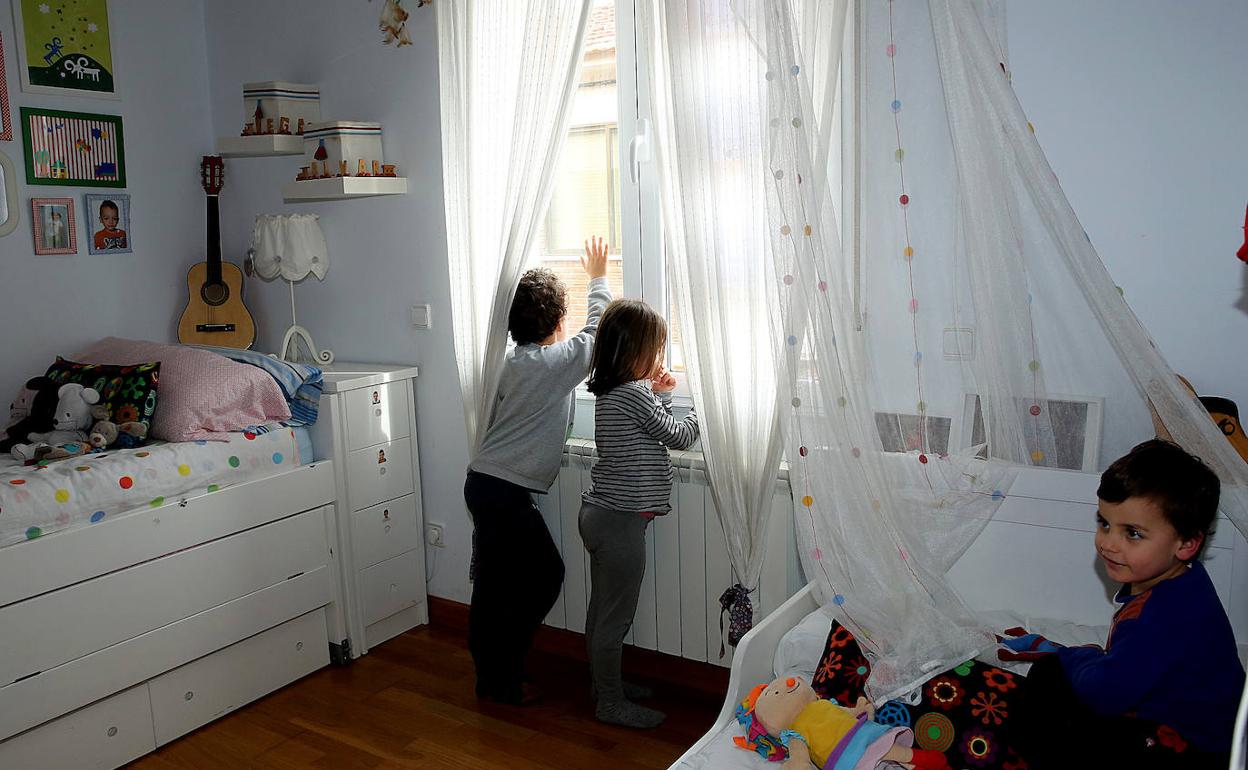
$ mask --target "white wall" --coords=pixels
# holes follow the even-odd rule
[[[1110,273],[1172,367],[1192,381],[1200,394],[1230,397],[1248,412],[1248,269],[1236,259],[1248,197],[1248,88],[1244,80],[1248,67],[1248,4],[1240,0],[1201,0],[1181,3],[1170,0],[1016,0],[1007,4],[1008,42],[1014,86],[1060,182]]]
[[[467,450],[451,332],[443,210],[435,18],[433,8],[409,2],[411,47],[383,46],[376,22],[381,3],[278,0],[212,0],[206,7],[214,135],[238,134],[243,125],[241,84],[249,81],[282,80],[320,85],[322,118],[381,121],[385,156],[410,183],[407,195],[285,206],[279,190],[298,173],[299,157],[229,159],[226,164],[226,179],[221,201],[224,257],[241,263],[257,213],[318,212],[330,251],[330,268],[324,283],[312,279],[297,286],[299,317],[320,346],[332,348],[340,361],[418,363],[417,402],[425,521],[444,523],[446,548],[430,550],[431,594],[467,602],[470,529],[462,499]],[[259,324],[259,349],[273,350],[290,320],[286,285],[248,281],[247,298]],[[409,325],[408,307],[419,302],[433,305],[434,329],[420,332]]]
[[[21,92],[13,19],[8,2],[0,4],[0,33],[3,37],[14,133],[13,142],[0,142],[0,150],[11,159],[17,172],[20,224],[0,241],[0,409],[6,418],[8,401],[26,379],[43,373],[56,354],[68,356],[88,342],[105,334],[169,340],[186,300],[185,270],[204,256],[204,196],[199,186],[198,165],[200,156],[211,149],[209,106],[203,95],[208,83],[202,0],[114,0],[109,3],[112,50],[121,100],[29,94]],[[106,192],[115,189],[25,185],[19,108],[24,106],[122,115],[123,119],[127,180],[132,209],[133,254],[88,256],[89,217],[82,209],[84,192]],[[79,252],[77,256],[35,256],[30,221],[31,197],[70,197],[74,198]]]

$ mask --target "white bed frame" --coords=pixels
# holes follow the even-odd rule
[[[776,648],[784,634],[799,623],[819,606],[815,598],[813,584],[807,584],[746,634],[737,646],[730,673],[727,695],[713,726],[670,767],[677,768],[690,760],[719,735],[724,727],[735,722],[735,708],[757,683],[772,681],[774,677],[773,667]]]
[[[338,588],[334,477],[331,462],[317,462],[189,499],[185,499],[0,549],[0,768],[115,768],[328,663],[330,644],[345,638]]]

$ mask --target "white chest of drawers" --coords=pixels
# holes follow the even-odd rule
[[[343,586],[351,657],[356,657],[397,634],[428,621],[417,430],[414,406],[417,368],[408,366],[336,363],[324,370],[325,384],[318,421],[312,428],[318,459],[333,459],[335,468]]]

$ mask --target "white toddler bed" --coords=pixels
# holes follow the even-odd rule
[[[808,584],[744,637],[737,649],[730,677],[728,695],[712,728],[671,767],[677,770],[761,770],[774,766],[755,753],[738,749],[733,741],[734,736],[744,735],[735,718],[735,707],[754,685],[785,675],[802,676],[807,682],[812,681],[829,632],[833,617],[817,606],[812,586]],[[1024,626],[1048,637],[1071,644],[1102,643],[1109,629],[1035,618],[1027,618],[1011,613],[983,613],[981,620],[994,627]],[[1026,664],[1006,664],[992,657],[983,657],[985,663],[1025,673]]]
[[[43,469],[0,467],[0,486],[8,486],[10,506],[0,510],[0,568],[0,768],[115,768],[330,662],[330,643],[345,638],[339,610],[333,468],[329,461],[298,465],[297,437],[287,428],[233,436],[226,442],[150,444],[139,449],[58,461]]]

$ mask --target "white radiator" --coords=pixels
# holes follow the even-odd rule
[[[672,452],[678,475],[672,492],[671,513],[655,519],[647,532],[647,564],[637,613],[626,644],[729,667],[733,648],[725,644],[726,654],[720,659],[720,595],[734,583],[725,542],[710,492],[696,452]],[[583,634],[590,589],[589,559],[577,527],[582,491],[589,489],[593,442],[573,439],[565,449],[560,477],[548,495],[538,497],[543,515],[564,560],[566,573],[563,591],[546,620],[547,625]],[[793,543],[792,506],[788,481],[777,479],[767,547],[759,589],[751,595],[755,622],[774,610],[801,586]]]

